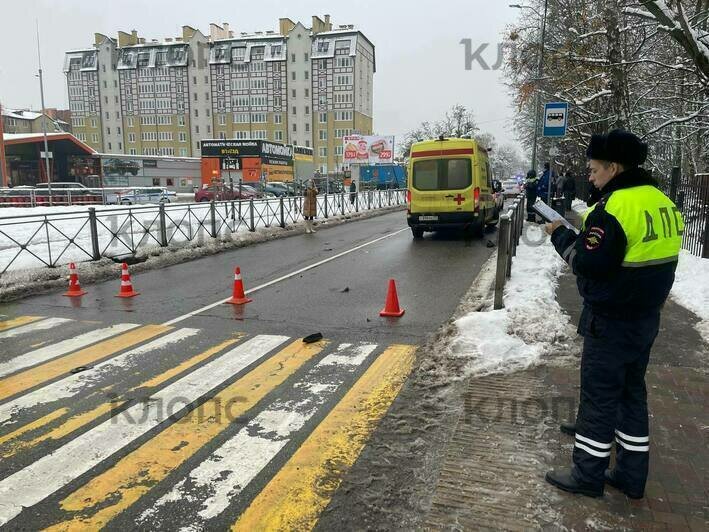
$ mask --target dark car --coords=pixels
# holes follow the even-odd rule
[[[229,187],[217,185],[212,185],[198,190],[195,194],[195,202],[208,202],[213,200],[220,201],[228,201],[233,200],[258,198],[258,193],[252,187],[245,185],[241,185],[241,194],[238,186],[235,186],[233,192]]]

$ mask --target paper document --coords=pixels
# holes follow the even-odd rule
[[[566,227],[572,230],[576,233],[580,232],[570,223],[570,222],[539,198],[533,205],[533,209],[548,222],[552,222],[558,220]]]

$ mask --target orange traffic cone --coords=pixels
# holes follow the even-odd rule
[[[226,303],[237,305],[242,305],[250,302],[253,300],[246,297],[244,291],[243,283],[241,275],[240,268],[236,266],[235,272],[233,290],[233,295]]]
[[[380,313],[380,316],[387,317],[400,317],[404,315],[405,310],[400,308],[397,294],[396,285],[394,279],[390,279],[389,284],[385,307]]]
[[[121,280],[121,285],[119,293],[116,297],[126,298],[133,297],[139,295],[139,293],[134,291],[131,281],[127,263],[124,262],[122,265]]]
[[[76,267],[74,263],[69,263],[69,269],[70,275],[68,291],[63,294],[63,296],[74,297],[81,296],[87,293],[87,292],[81,289],[77,273],[76,272]]]

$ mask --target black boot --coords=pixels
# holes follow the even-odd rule
[[[615,472],[611,470],[606,470],[604,473],[605,480],[607,484],[620,491],[624,493],[628,498],[635,499],[641,499],[645,496],[643,493],[639,493],[627,490],[615,477]]]
[[[565,434],[572,436],[575,436],[576,428],[576,424],[574,423],[561,423],[560,426],[560,431]]]
[[[580,494],[591,497],[599,497],[603,495],[603,486],[597,487],[579,482],[574,478],[569,469],[566,469],[558,471],[550,471],[546,473],[545,480],[549,483],[562,490],[576,494]]]

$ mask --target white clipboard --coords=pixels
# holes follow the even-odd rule
[[[578,234],[579,231],[565,218],[539,198],[532,206],[535,211],[543,218],[549,222],[560,221],[562,225]]]

